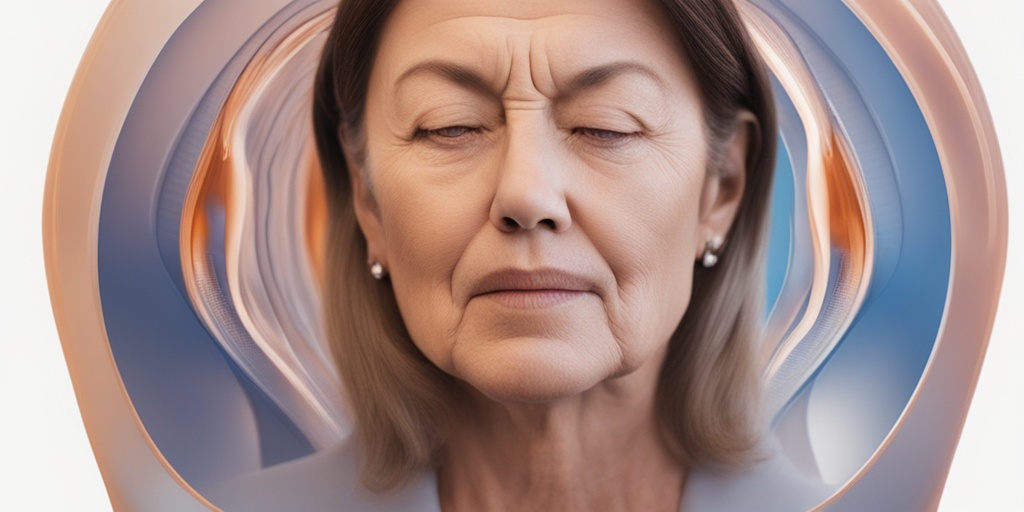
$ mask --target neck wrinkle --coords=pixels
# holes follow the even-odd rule
[[[620,511],[633,510],[678,511],[686,468],[671,456],[661,436],[654,408],[653,380],[639,373],[604,383],[578,396],[546,404],[498,403],[470,389],[471,398],[455,423],[438,475],[438,490],[444,512],[541,510]],[[641,384],[636,380],[651,380]]]

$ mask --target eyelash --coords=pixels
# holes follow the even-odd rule
[[[415,140],[425,140],[443,145],[457,145],[470,136],[478,134],[484,130],[480,127],[473,127],[461,125],[453,125],[432,129],[418,128],[413,136]],[[621,132],[613,130],[590,127],[575,127],[570,130],[571,135],[589,138],[593,144],[612,146],[623,143],[640,135],[640,132]],[[452,131],[457,132],[452,135]]]
[[[435,143],[453,145],[469,136],[482,132],[482,128],[478,127],[472,127],[461,125],[456,125],[452,126],[447,126],[434,129],[418,128],[413,137],[418,140],[428,140]],[[454,131],[459,131],[454,135],[445,135],[444,132]]]
[[[571,134],[586,137],[591,139],[596,143],[608,145],[621,143],[636,137],[641,133],[637,132],[621,132],[613,130],[589,127],[578,127],[571,130]]]

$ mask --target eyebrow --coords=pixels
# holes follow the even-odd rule
[[[620,76],[628,74],[638,74],[646,77],[657,83],[658,86],[664,88],[664,82],[661,77],[650,68],[642,64],[632,61],[617,61],[585,69],[569,80],[569,90],[574,91],[583,90],[598,87],[607,83]]]
[[[428,60],[417,64],[403,72],[396,81],[396,88],[400,87],[402,83],[416,75],[423,74],[435,75],[468,89],[490,95],[494,92],[485,79],[470,68],[452,62],[441,60]]]
[[[637,74],[649,78],[664,90],[665,86],[663,79],[649,67],[634,61],[625,60],[607,63],[584,69],[573,76],[568,82],[567,92],[573,93],[588,89],[599,87],[621,76],[629,74]],[[482,76],[472,69],[453,62],[442,60],[427,60],[413,66],[402,73],[396,81],[396,87],[401,86],[402,82],[418,74],[428,74],[438,76],[462,87],[488,95],[499,95]]]

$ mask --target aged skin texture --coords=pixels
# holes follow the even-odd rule
[[[710,237],[727,233],[743,190],[744,157],[752,116],[741,114],[721,165],[709,171],[709,148],[698,85],[688,67],[684,51],[659,7],[650,2],[603,0],[593,2],[551,1],[410,0],[400,3],[386,23],[370,79],[365,122],[365,160],[349,155],[359,224],[368,241],[368,258],[386,267],[404,321],[415,344],[438,367],[464,382],[470,396],[439,470],[439,489],[444,510],[604,509],[673,510],[679,505],[686,468],[666,454],[652,408],[657,376],[668,341],[688,306],[694,265]]]

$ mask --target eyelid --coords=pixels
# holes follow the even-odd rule
[[[466,124],[455,124],[434,128],[417,127],[412,138],[413,141],[423,141],[440,146],[457,146],[469,142],[469,139],[483,132],[483,127]],[[441,133],[452,130],[459,131],[454,135],[444,135]]]
[[[637,131],[630,132],[613,129],[587,126],[580,126],[572,129],[572,132],[578,134],[590,135],[598,139],[603,139],[608,137],[602,137],[603,135],[622,136],[634,135],[640,133]]]
[[[643,130],[629,131],[622,131],[613,129],[588,126],[579,126],[571,129],[570,134],[577,137],[583,138],[591,144],[608,147],[613,147],[627,143],[636,139],[643,135]]]
[[[421,128],[417,130],[417,133],[423,134],[424,136],[435,135],[445,138],[455,138],[461,135],[479,129],[463,125],[452,125],[431,129]],[[450,132],[455,131],[459,133],[453,134],[450,133],[446,135],[444,132]]]

